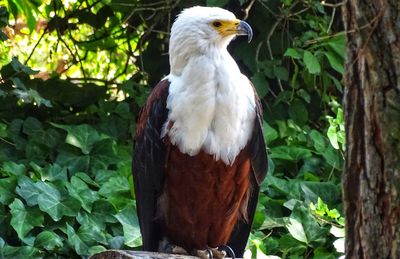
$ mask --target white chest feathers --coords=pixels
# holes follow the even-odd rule
[[[176,145],[182,152],[192,156],[198,154],[201,149],[230,165],[239,153],[247,144],[251,136],[255,118],[255,96],[254,91],[248,79],[242,75],[232,57],[227,53],[218,57],[210,58],[206,56],[193,57],[187,64],[179,76],[170,74],[167,78],[170,82],[167,106],[169,112],[167,121],[164,126],[162,136],[168,136],[172,144]]]

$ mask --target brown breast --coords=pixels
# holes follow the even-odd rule
[[[160,201],[160,212],[164,227],[165,234],[174,244],[179,245],[189,250],[196,249],[204,249],[208,247],[216,247],[227,243],[234,227],[239,218],[247,218],[245,214],[248,197],[248,191],[250,184],[251,164],[247,149],[241,151],[232,165],[228,166],[221,161],[217,161],[210,155],[202,151],[196,157],[181,153],[177,147],[172,146],[167,160],[165,186],[164,192]]]

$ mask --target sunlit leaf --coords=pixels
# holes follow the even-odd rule
[[[142,245],[142,241],[139,229],[139,225],[137,217],[133,205],[128,205],[127,207],[117,214],[115,216],[122,225],[123,226],[124,236],[124,242],[127,246],[132,247],[136,247]]]

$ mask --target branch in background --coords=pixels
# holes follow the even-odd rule
[[[255,2],[255,0],[251,0],[247,5],[247,6],[242,9],[244,13],[244,17],[241,19],[245,20],[247,19],[250,11],[252,7]]]
[[[31,52],[28,57],[24,63],[24,65],[27,65],[28,60],[29,61],[37,47],[41,41],[47,31],[47,28],[45,28],[39,39],[33,48]]]

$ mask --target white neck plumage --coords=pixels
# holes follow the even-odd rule
[[[217,160],[221,160],[227,165],[232,164],[235,158],[248,142],[251,136],[255,118],[255,96],[254,91],[249,81],[240,71],[236,63],[227,51],[226,46],[231,39],[219,44],[212,44],[204,42],[194,42],[187,38],[185,42],[175,40],[176,44],[171,44],[170,51],[171,72],[167,78],[170,82],[169,93],[166,106],[169,110],[168,119],[164,126],[163,136],[168,136],[172,144],[177,145],[181,152],[194,156],[201,150],[213,155]],[[172,125],[171,129],[166,127]],[[181,52],[178,50],[186,50]]]

